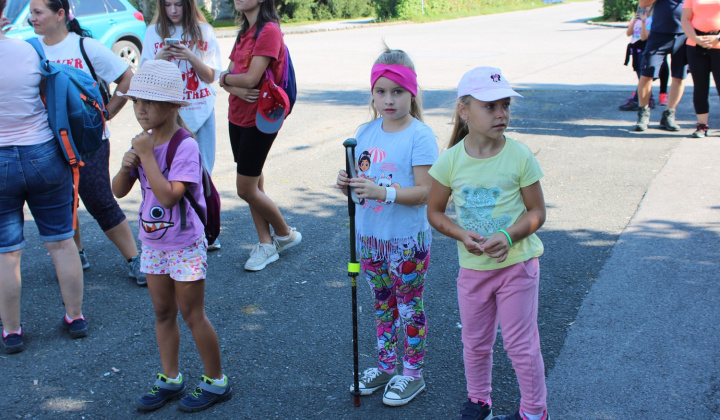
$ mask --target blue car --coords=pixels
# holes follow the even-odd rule
[[[70,0],[71,11],[83,28],[91,32],[92,36],[104,44],[131,66],[132,70],[136,72],[140,63],[142,44],[146,27],[142,13],[138,11],[126,0]],[[8,0],[4,15],[9,19],[11,28],[6,34],[6,36],[19,39],[27,39],[37,36],[29,22],[29,6],[30,0]]]

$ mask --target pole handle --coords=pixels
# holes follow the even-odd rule
[[[348,138],[342,143],[346,150],[346,172],[350,178],[357,178],[357,172],[355,166],[355,148],[357,144],[357,140],[353,138]],[[354,189],[348,186],[348,209],[350,217],[354,217],[355,213],[355,209],[354,204],[364,204],[364,199],[358,198]]]

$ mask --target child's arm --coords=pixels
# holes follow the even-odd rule
[[[626,35],[628,36],[632,36],[634,31],[634,26],[638,18],[638,13],[636,13],[633,17],[629,23],[626,31]]]
[[[481,255],[483,251],[480,246],[484,242],[484,238],[476,232],[462,229],[459,225],[451,220],[445,213],[448,200],[452,192],[450,188],[445,186],[433,178],[428,202],[427,215],[429,223],[437,230],[441,233],[463,243],[467,251],[475,255]]]
[[[271,58],[267,56],[257,56],[253,56],[253,57],[247,72],[239,74],[232,74],[230,73],[223,77],[223,84],[227,86],[233,86],[245,88],[254,88],[258,86],[262,77],[270,62]]]
[[[396,193],[395,203],[410,206],[419,206],[427,204],[432,184],[432,178],[428,173],[430,165],[423,165],[419,166],[413,166],[413,174],[415,181],[415,185],[410,187],[395,187]],[[352,178],[348,185],[356,190],[357,198],[375,200],[386,201],[387,197],[387,192],[386,188],[377,184],[372,180],[365,178]]]
[[[231,75],[234,68],[234,63],[231,62],[228,67],[228,70],[222,72],[219,78],[219,85],[225,90],[229,93],[249,103],[253,103],[256,102],[259,96],[259,89],[239,87],[226,84],[225,79]]]
[[[542,188],[539,181],[520,189],[527,212],[515,223],[506,230],[513,244],[529,236],[538,230],[544,223],[546,216],[546,210]],[[486,252],[489,257],[497,258],[499,263],[503,262],[507,257],[510,248],[510,244],[505,234],[501,232],[496,232],[480,247]]]
[[[161,205],[166,208],[171,208],[178,203],[185,193],[185,186],[183,182],[177,181],[168,181],[160,170],[153,151],[153,141],[151,135],[144,131],[132,140],[133,147],[138,155],[153,193]]]
[[[645,41],[647,40],[649,36],[650,30],[647,29],[647,15],[644,13],[640,15],[642,23],[641,24],[641,33],[640,40]]]
[[[171,55],[178,60],[187,60],[193,68],[200,79],[204,82],[209,84],[214,82],[215,70],[203,62],[201,58],[194,53],[183,43],[171,45],[169,50]]]
[[[121,198],[127,195],[132,189],[137,178],[130,175],[132,169],[137,168],[140,164],[140,160],[136,153],[133,149],[128,150],[123,157],[121,168],[112,180],[112,191],[115,197]]]

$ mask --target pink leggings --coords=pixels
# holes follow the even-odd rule
[[[521,396],[521,409],[528,413],[543,413],[546,409],[546,392],[544,364],[541,352],[537,322],[539,277],[539,264],[536,257],[527,261],[500,269],[483,271],[461,268],[457,281],[458,297],[462,328],[463,353],[468,394],[470,398],[488,401],[491,394],[493,349],[499,323],[502,330],[504,347],[513,365],[519,385]]]

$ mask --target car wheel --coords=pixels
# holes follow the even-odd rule
[[[131,70],[136,73],[139,67],[141,57],[141,53],[138,47],[133,43],[129,41],[117,41],[113,46],[112,51],[130,66]]]

